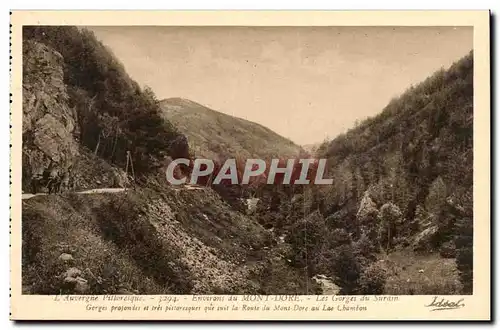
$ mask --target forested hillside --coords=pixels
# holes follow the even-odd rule
[[[346,133],[320,146],[317,156],[328,158],[329,176],[334,179],[333,185],[326,187],[312,187],[299,194],[281,192],[279,199],[274,196],[261,206],[261,222],[274,225],[278,231],[290,232],[289,239],[296,247],[295,260],[298,267],[318,268],[337,276],[341,287],[353,285],[349,292],[360,290],[359,284],[363,271],[372,271],[376,263],[366,262],[367,257],[375,262],[380,253],[389,254],[399,251],[411,251],[412,255],[429,256],[438,254],[437,258],[455,258],[465,292],[470,292],[472,275],[472,214],[473,150],[473,57],[472,52],[445,70],[440,70],[423,82],[410,88],[401,96],[392,100],[379,115],[368,119]],[[351,276],[344,273],[346,268],[352,268]],[[426,291],[420,288],[405,293]],[[385,277],[377,273],[373,276]]]
[[[299,154],[301,148],[290,141],[262,125],[215,111],[193,101],[179,98],[172,98],[161,101],[163,112],[168,119],[184,134],[188,137],[190,148],[197,157],[215,159],[236,158],[234,157],[268,159],[282,157],[293,157]]]
[[[38,104],[36,108],[25,107],[24,111],[29,115],[36,131],[36,121],[52,108],[47,103],[55,104],[60,101],[64,101],[65,106],[74,116],[72,134],[79,144],[87,149],[96,156],[125,169],[127,159],[126,154],[130,150],[137,175],[147,174],[159,166],[164,155],[168,154],[174,158],[188,156],[188,147],[186,138],[176,130],[169,121],[164,118],[155,95],[151,90],[142,88],[128,76],[119,60],[115,58],[111,51],[98,40],[91,31],[72,26],[37,26],[23,28],[23,48],[25,63],[25,77],[35,77],[23,85],[27,93],[35,92],[40,82],[47,86],[54,79],[44,82],[44,77],[50,76],[55,67],[61,67],[62,80],[60,84],[64,89],[58,100],[50,100],[52,94],[47,94],[45,98],[52,102],[42,102],[45,106]],[[29,53],[32,48],[49,47],[38,52],[38,58]],[[49,57],[45,54],[55,54]],[[64,167],[68,165],[57,164]]]

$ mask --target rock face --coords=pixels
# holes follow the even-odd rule
[[[89,288],[88,281],[79,275],[82,274],[80,270],[76,268],[69,268],[66,272],[62,274],[63,279],[63,287],[70,289],[76,293],[83,294],[87,292]]]
[[[335,295],[339,293],[340,291],[340,287],[335,284],[332,279],[324,275],[320,274],[321,275],[315,275],[313,278],[320,286],[322,290],[322,295]]]
[[[412,244],[413,249],[417,251],[421,251],[430,250],[432,246],[432,241],[434,237],[438,231],[438,226],[434,225],[432,225],[421,232],[417,235],[415,237]]]
[[[246,199],[247,211],[248,214],[253,214],[255,211],[257,207],[257,205],[260,200],[259,198],[248,198],[250,199]]]
[[[73,261],[74,259],[71,254],[64,253],[60,255],[58,259],[61,261],[66,262]]]
[[[378,227],[377,225],[378,221],[377,219],[379,212],[376,205],[371,198],[368,192],[365,192],[363,197],[360,203],[360,206],[356,215],[356,218],[362,234],[366,235],[372,239],[377,239],[377,231]]]
[[[78,153],[78,144],[74,138],[78,131],[75,111],[68,106],[68,96],[64,82],[63,59],[60,54],[46,45],[32,41],[24,41],[23,46],[23,180],[23,187],[28,184],[32,174],[41,172],[52,163],[57,168],[65,169],[72,165]]]
[[[50,167],[56,169],[60,174],[67,173],[71,175],[72,190],[108,187],[125,187],[129,184],[127,175],[122,171],[96,156],[79,143],[80,127],[76,110],[70,106],[71,102],[64,79],[64,59],[59,53],[47,45],[31,40],[25,40],[23,44],[23,128],[22,184],[24,192],[32,192],[31,181],[34,175],[40,175]]]
[[[378,215],[378,211],[377,206],[373,201],[370,196],[368,192],[365,192],[361,201],[360,206],[356,215],[356,217],[360,225],[367,225],[365,224],[371,225]]]

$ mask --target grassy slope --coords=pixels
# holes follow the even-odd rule
[[[34,294],[53,294],[63,292],[72,293],[71,288],[65,288],[59,275],[71,267],[79,268],[90,285],[90,292],[95,294],[116,293],[122,290],[142,294],[176,293],[180,294],[197,293],[207,294],[214,293],[303,293],[305,283],[296,271],[292,270],[272,247],[276,243],[271,234],[251,219],[233,211],[211,190],[191,191],[167,189],[161,191],[145,190],[117,194],[40,196],[23,201],[23,292]],[[64,262],[57,259],[63,252],[73,255],[74,261]]]
[[[188,137],[190,147],[198,157],[216,158],[221,155],[232,157],[239,155],[246,158],[255,157],[264,158],[296,156],[302,149],[289,140],[279,135],[267,128],[255,123],[218,112],[191,101],[179,98],[162,100],[161,104],[165,117],[175,125],[183,133]]]
[[[462,286],[459,279],[455,259],[451,258],[442,258],[438,253],[434,253],[426,255],[418,255],[409,250],[402,250],[394,252],[387,256],[381,256],[380,262],[387,271],[388,275],[384,290],[385,294],[403,295],[416,294],[428,295],[445,294],[459,294]]]

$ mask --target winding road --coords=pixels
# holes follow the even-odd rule
[[[79,194],[90,194],[111,193],[116,193],[125,191],[128,188],[95,188],[97,189],[92,189],[81,191],[74,192],[74,193]],[[26,194],[22,194],[22,199],[29,199],[37,196],[48,195],[47,193],[36,193],[38,194],[24,193]]]
[[[80,191],[76,191],[73,193],[80,194],[92,194],[113,193],[117,193],[125,191],[132,188],[94,188],[96,189],[91,189]],[[202,190],[206,188],[202,186],[197,185],[185,184],[186,185],[170,186],[180,190]],[[48,195],[47,193],[39,193],[35,194],[27,193],[23,193],[22,198],[23,200],[32,198],[37,196]]]

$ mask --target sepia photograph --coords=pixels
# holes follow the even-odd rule
[[[427,308],[457,309],[467,304],[451,296],[468,297],[476,294],[475,211],[475,147],[475,33],[473,25],[425,25],[231,26],[91,24],[34,24],[21,26],[22,84],[18,90],[22,104],[22,127],[19,164],[20,180],[20,294],[24,296],[84,296],[127,297],[146,295],[235,295],[251,301],[269,297],[334,296],[328,301],[344,301],[331,309],[340,312],[367,311],[359,302],[360,296],[396,302],[400,296],[426,296]]]

